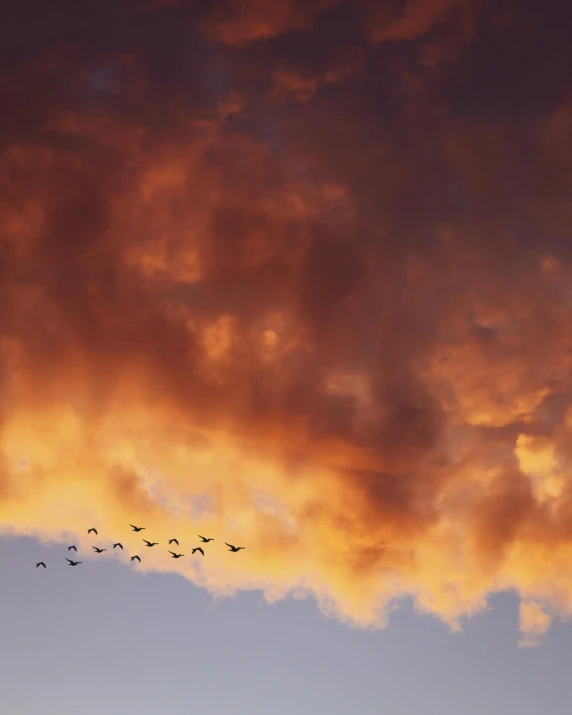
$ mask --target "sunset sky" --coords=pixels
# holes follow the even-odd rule
[[[0,40],[0,699],[9,715],[175,714],[226,715],[480,715],[564,713],[569,696],[572,590],[572,10],[565,0],[176,0],[24,0],[9,7]],[[214,537],[202,556],[189,556],[199,533]],[[165,542],[177,536],[184,559],[169,559]],[[65,565],[70,543],[78,544],[80,567]],[[91,552],[123,541],[125,552]],[[141,534],[160,543],[153,550],[142,546]],[[247,546],[236,555],[223,542]],[[138,536],[129,523],[147,526]]]

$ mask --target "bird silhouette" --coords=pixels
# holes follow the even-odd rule
[[[83,563],[78,561],[73,561],[69,559],[66,558],[66,562],[67,560],[70,566],[78,566],[76,565]]]
[[[176,538],[169,540],[169,546],[172,543],[176,543],[177,546],[179,546],[179,543],[177,539]]]
[[[139,556],[137,555],[135,555],[131,557],[130,561],[138,560],[141,564],[141,560]]]
[[[70,545],[72,546],[69,546],[67,550],[69,551],[72,550],[76,552],[77,552],[77,549],[75,545]]]
[[[94,550],[94,551],[99,554],[102,553],[108,549],[99,548],[94,546],[92,547]]]
[[[204,552],[202,548],[200,547],[196,547],[192,549],[192,554],[193,554],[197,551],[199,551],[204,557]]]
[[[226,542],[223,542],[230,548],[228,549],[232,552],[237,552],[241,550],[245,549],[245,547],[237,547],[230,544]]]
[[[159,542],[151,542],[144,539],[143,540],[148,547],[152,547],[159,544],[157,543]]]
[[[43,562],[39,562],[37,563],[36,564],[36,568],[40,567],[38,566],[43,566],[45,570],[46,568],[46,564]]]
[[[115,549],[117,547],[121,548],[122,551],[123,549],[123,548],[122,544],[118,542],[118,543],[113,544],[113,549]]]
[[[98,535],[98,533],[96,529],[94,528],[90,528],[87,533],[89,534],[93,532],[96,535]]]
[[[214,538],[206,538],[203,536],[199,535],[199,537],[203,543],[209,543],[209,542],[214,540]]]
[[[140,531],[145,529],[145,527],[140,527],[130,524],[129,524],[135,533],[136,532],[140,532]]]
[[[172,558],[176,559],[180,558],[185,555],[183,554],[177,554],[171,551],[168,552],[172,555]]]

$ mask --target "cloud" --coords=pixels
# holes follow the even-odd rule
[[[355,66],[328,48],[358,45],[363,19],[348,6],[313,5],[182,7],[159,16],[114,6],[87,3],[84,15],[56,13],[21,32],[12,50],[13,77],[1,76],[5,112],[0,155],[0,376],[0,524],[3,530],[61,542],[71,536],[88,549],[87,527],[123,540],[130,555],[143,544],[126,525],[141,522],[160,543],[176,535],[187,550],[201,532],[217,538],[205,559],[169,561],[154,550],[145,551],[142,569],[174,570],[216,594],[261,587],[270,599],[311,594],[324,611],[360,625],[383,625],[393,604],[410,594],[418,607],[458,627],[461,618],[484,608],[491,592],[509,589],[523,596],[522,631],[541,636],[544,613],[569,616],[572,495],[570,485],[572,266],[569,245],[569,101],[557,84],[520,104],[519,82],[494,84],[478,85],[486,110],[466,99],[465,78],[488,73],[473,60],[484,39],[506,31],[484,16],[447,72],[428,72],[414,44],[432,21],[410,23],[409,41],[362,46],[351,83],[339,68]],[[299,101],[280,104],[268,96],[278,85]],[[61,40],[63,21],[83,32],[77,42]],[[443,17],[446,8],[427,4],[423,18]],[[227,553],[224,541],[247,545],[239,556]]]
[[[370,30],[370,36],[377,41],[390,40],[413,40],[423,37],[432,29],[435,24],[445,21],[456,10],[468,4],[463,0],[407,0],[402,13],[396,14],[390,7],[389,3],[383,4],[377,8],[373,18],[374,23]]]
[[[214,11],[208,18],[207,26],[210,36],[228,45],[241,45],[258,40],[270,38],[285,32],[307,28],[318,14],[335,5],[338,0],[279,0],[269,3],[264,0],[230,0],[222,8]]]
[[[340,83],[359,68],[363,66],[365,56],[357,47],[348,47],[335,63],[330,63],[329,68],[318,74],[311,76],[305,76],[303,71],[294,67],[280,66],[273,75],[274,86],[269,95],[269,99],[284,103],[288,97],[293,97],[296,101],[304,103],[311,99],[320,84],[336,84]]]
[[[450,67],[458,61],[464,50],[475,39],[479,21],[483,11],[482,4],[477,0],[409,0],[402,4],[380,3],[367,7],[363,13],[363,23],[369,41],[376,44],[383,43],[407,43],[410,47],[410,55],[416,58],[418,66],[417,78],[429,78],[434,81],[435,77],[450,76]],[[491,21],[504,28],[502,17],[495,15]]]
[[[521,645],[527,647],[538,645],[540,636],[544,635],[550,626],[550,617],[542,608],[539,604],[533,601],[523,601],[520,606],[520,616],[519,623],[520,629],[523,634],[520,643]]]

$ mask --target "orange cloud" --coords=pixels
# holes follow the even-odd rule
[[[314,76],[305,76],[294,68],[281,67],[273,74],[274,87],[269,95],[270,99],[283,103],[289,95],[302,103],[307,102],[315,93],[320,84],[337,84],[343,81],[345,77],[352,74],[359,66],[363,60],[363,55],[359,52],[352,52],[352,57],[344,63],[323,72]]]
[[[372,40],[377,42],[387,40],[413,40],[425,36],[434,25],[445,20],[454,12],[467,4],[464,0],[407,0],[404,11],[398,15],[391,9],[390,4],[381,4],[375,11],[371,19],[372,23],[369,28],[369,33]]]
[[[289,44],[286,29],[306,28],[327,4],[234,5],[175,26],[158,40],[149,14],[118,11],[113,30],[93,12],[94,31],[60,52],[23,43],[14,58],[14,81],[1,77],[7,101],[0,153],[0,525],[4,531],[62,543],[72,537],[89,549],[86,528],[96,524],[103,538],[121,537],[131,555],[143,544],[126,524],[142,522],[157,542],[178,536],[184,551],[203,532],[216,538],[206,558],[165,561],[163,552],[147,551],[141,569],[175,571],[218,595],[258,587],[270,598],[313,595],[325,612],[361,625],[383,625],[394,603],[404,596],[452,625],[484,607],[491,592],[511,589],[523,598],[521,631],[538,638],[547,627],[547,613],[567,617],[572,607],[571,395],[572,261],[568,246],[569,109],[542,95],[534,112],[528,97],[516,123],[504,100],[510,86],[486,84],[490,103],[468,104],[460,82],[429,73],[410,43],[385,43],[363,51],[357,82],[339,82],[348,63],[324,60],[322,50],[347,31],[350,47],[360,29],[344,4]],[[419,19],[392,33],[417,38],[447,9],[428,3]],[[278,85],[299,101],[281,104],[267,100]],[[206,21],[221,44],[197,39]],[[239,555],[228,554],[222,541],[247,545]],[[340,84],[305,101],[321,82]],[[474,72],[472,53],[460,69]],[[231,49],[258,37],[269,41]]]
[[[520,611],[519,626],[523,635],[520,642],[521,645],[530,647],[538,644],[539,637],[546,633],[550,625],[550,617],[542,608],[539,604],[533,601],[523,601],[520,606]]]
[[[271,3],[264,0],[230,0],[224,8],[213,12],[206,23],[210,35],[228,45],[241,45],[258,40],[272,37],[288,31],[303,29],[309,26],[317,15],[335,5],[338,0],[275,0]]]

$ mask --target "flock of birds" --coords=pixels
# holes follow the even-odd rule
[[[224,542],[229,547],[229,551],[235,553],[246,548],[242,546],[237,546]],[[147,548],[151,548],[159,545],[159,542],[154,542],[142,539]],[[75,566],[80,565],[83,561],[75,561],[69,558],[65,558],[69,566]],[[129,524],[133,532],[139,533],[147,528]],[[193,556],[197,551],[203,556],[205,555],[202,546],[198,546],[191,549]],[[172,558],[178,559],[186,555],[169,550]],[[206,544],[214,540],[214,538],[209,538],[199,535],[202,543]],[[95,553],[100,554],[108,549],[92,546]],[[174,543],[179,548],[179,542],[175,537],[168,541],[169,546]],[[131,562],[137,561],[141,564],[141,559],[139,555],[135,555],[130,558]],[[88,535],[92,533],[98,536],[98,530],[93,527],[87,530]],[[119,542],[113,543],[113,550],[117,548],[123,549],[123,545]],[[41,561],[36,564],[36,568],[40,567],[47,568],[45,562]],[[67,550],[77,552],[77,547],[74,545],[70,545]]]

